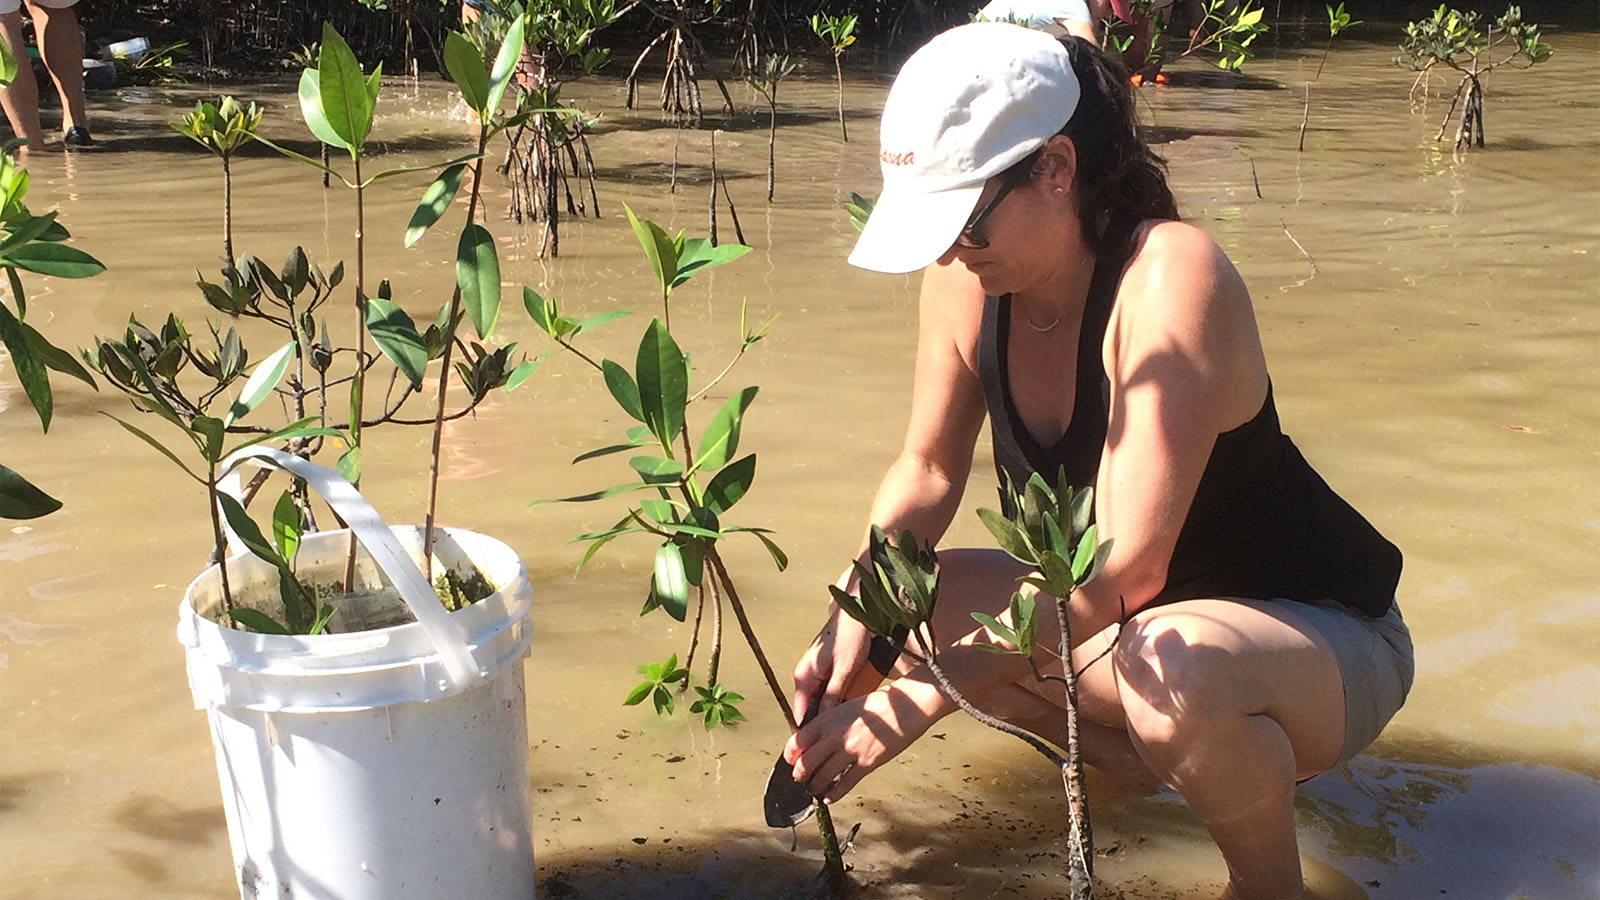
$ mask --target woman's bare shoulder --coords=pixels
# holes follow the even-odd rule
[[[1160,321],[1175,327],[1229,324],[1254,326],[1248,292],[1238,272],[1221,247],[1204,231],[1181,221],[1159,220],[1142,224],[1133,236],[1133,248],[1119,290],[1119,305],[1124,313]]]
[[[924,271],[920,300],[920,330],[925,337],[950,341],[969,368],[976,369],[975,355],[981,323],[985,294],[977,278],[958,260],[947,265],[933,264]]]

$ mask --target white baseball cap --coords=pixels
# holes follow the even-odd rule
[[[934,37],[905,62],[888,94],[880,124],[880,158],[884,188],[848,260],[852,266],[892,274],[911,272],[931,264],[950,248],[973,211],[985,183],[1037,149],[1064,127],[1078,104],[1080,88],[1065,46],[1048,34],[1007,23],[981,22],[953,28]]]

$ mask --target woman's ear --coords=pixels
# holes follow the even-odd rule
[[[1034,176],[1055,194],[1070,194],[1074,184],[1077,164],[1076,149],[1071,139],[1060,134],[1050,138],[1041,149],[1039,158],[1034,168]]]

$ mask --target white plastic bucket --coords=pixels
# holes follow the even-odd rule
[[[187,650],[187,668],[196,706],[208,712],[240,895],[245,900],[434,900],[446,897],[529,900],[534,894],[523,668],[532,635],[528,617],[532,596],[523,564],[506,544],[468,531],[436,528],[433,572],[471,562],[498,591],[442,619],[462,645],[442,653],[432,630],[414,622],[369,630],[311,636],[270,635],[225,628],[212,621],[222,602],[219,566],[212,566],[190,585],[180,606],[179,638]],[[281,616],[275,568],[254,556],[239,553],[226,561],[233,600]],[[350,531],[308,534],[299,552],[297,573],[308,585],[343,580]],[[400,598],[391,590],[340,616],[406,615]],[[422,528],[383,528],[414,563],[421,559]],[[364,547],[358,558],[358,584],[381,584],[373,558]],[[405,585],[416,570],[389,579]],[[463,659],[474,669],[464,677],[458,670]],[[444,613],[431,591],[426,599]]]

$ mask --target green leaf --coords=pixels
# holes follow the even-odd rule
[[[52,212],[39,216],[33,216],[6,223],[6,229],[10,232],[0,243],[0,257],[14,249],[36,239],[54,224],[56,213]]]
[[[1094,558],[1096,547],[1097,525],[1091,525],[1083,535],[1079,542],[1071,564],[1071,572],[1074,583],[1080,583],[1087,572]]]
[[[229,616],[252,631],[268,634],[283,635],[292,634],[289,630],[266,614],[260,611],[249,608],[236,608],[225,611]]]
[[[536,506],[554,502],[587,502],[604,499],[623,493],[656,488],[651,484],[639,482],[633,482],[609,487],[603,490],[560,498],[533,501],[529,506]]]
[[[191,421],[191,431],[202,438],[201,452],[207,461],[214,464],[220,462],[223,457],[222,446],[226,427],[222,421],[206,415],[198,415]]]
[[[500,271],[493,237],[481,226],[472,222],[463,232],[458,245],[456,271],[457,283],[461,291],[463,304],[472,320],[479,339],[485,339],[493,329],[498,316],[500,297]]]
[[[673,242],[658,225],[651,221],[638,219],[630,208],[624,203],[624,209],[637,240],[644,251],[661,288],[663,297],[669,292],[676,274],[677,253]]]
[[[639,473],[642,478],[653,484],[675,482],[684,471],[681,461],[648,456],[637,456],[629,459],[629,466]]]
[[[620,365],[606,358],[602,363],[602,374],[609,392],[625,412],[637,421],[647,422],[642,408],[639,388],[629,373]]]
[[[349,149],[349,143],[336,133],[323,111],[320,84],[320,74],[316,69],[307,68],[302,73],[298,86],[298,97],[303,119],[311,132],[321,142],[340,149]]]
[[[575,464],[592,459],[630,450],[638,449],[643,444],[635,442],[611,445],[586,452],[573,459],[571,463]]]
[[[508,29],[497,54],[488,80],[487,95],[485,110],[491,114],[498,110],[505,91],[510,81],[523,50],[527,15],[517,16]]]
[[[1021,647],[1017,632],[1003,623],[996,617],[980,612],[975,611],[970,614],[972,619],[989,630],[998,638],[1008,643]]]
[[[632,706],[637,705],[643,701],[653,691],[656,686],[656,681],[648,680],[638,683],[629,693],[623,703],[626,706]]]
[[[336,460],[336,469],[344,479],[352,484],[359,482],[362,468],[362,455],[360,446],[352,446]]]
[[[273,543],[282,559],[293,560],[299,547],[302,531],[302,525],[300,512],[290,491],[283,491],[274,507],[271,526]]]
[[[105,266],[92,256],[76,248],[60,243],[36,242],[19,246],[6,253],[0,263],[49,276],[74,279],[92,277],[104,271]]]
[[[1018,561],[1031,565],[1037,562],[1033,552],[1020,528],[1008,518],[994,510],[980,508],[977,512],[980,519],[994,537],[1001,549]]]
[[[688,374],[687,362],[671,334],[659,319],[653,319],[639,343],[636,360],[636,370],[642,418],[662,444],[664,451],[670,454],[672,442],[683,427],[684,413],[687,400]]]
[[[0,465],[0,518],[11,519],[30,519],[44,516],[61,508],[61,502],[46,494],[10,468]]]
[[[349,46],[330,23],[324,22],[318,58],[318,85],[322,111],[331,129],[354,155],[363,145],[371,124],[373,105],[359,63]]]
[[[748,246],[737,244],[726,244],[714,246],[706,238],[693,238],[685,241],[682,250],[676,257],[676,273],[671,282],[671,287],[675,288],[687,281],[692,274],[700,269],[716,267],[740,258],[752,249]]]
[[[74,377],[98,391],[98,386],[85,368],[67,352],[51,344],[38,332],[23,321],[20,326],[33,351],[47,368]]]
[[[704,495],[704,505],[715,513],[720,515],[730,508],[747,493],[755,475],[756,463],[756,454],[750,454],[724,467],[707,485]]]
[[[654,690],[652,697],[653,704],[657,715],[670,715],[675,709],[675,699],[670,691],[658,685]]]
[[[428,186],[411,217],[404,238],[404,246],[409,247],[415,244],[447,210],[458,190],[465,168],[464,163],[448,167]]]
[[[53,411],[53,398],[44,363],[31,346],[22,323],[18,321],[4,304],[0,304],[0,342],[11,355],[13,366],[31,404],[39,416],[43,430],[48,431]]]
[[[506,391],[514,390],[530,377],[546,356],[542,356],[533,360],[526,360],[520,363],[507,375],[504,387]]]
[[[1102,571],[1115,543],[1113,539],[1108,539],[1096,547],[1092,561],[1085,574],[1077,583],[1080,588],[1091,582]]]
[[[231,425],[240,420],[271,394],[287,369],[296,347],[295,342],[290,341],[258,365],[242,389],[239,396],[230,406],[223,419],[224,426]]]
[[[257,444],[308,437],[323,436],[336,436],[342,434],[337,429],[322,427],[309,427],[309,423],[317,421],[319,417],[310,416],[288,424],[267,434],[254,436],[233,448],[232,453]]]
[[[489,86],[482,55],[469,39],[458,32],[451,31],[446,34],[444,46],[444,59],[447,70],[468,105],[482,115],[487,108]]]
[[[204,485],[205,480],[197,475],[167,447],[142,430],[119,418],[103,411],[99,412],[116,422],[123,428],[149,445],[165,456],[182,470],[192,479]]]
[[[278,554],[275,548],[264,538],[255,522],[251,518],[239,501],[227,494],[219,492],[215,495],[230,529],[235,533],[239,540],[251,553],[275,566],[282,566],[285,562]]]
[[[716,469],[724,466],[737,450],[743,414],[755,397],[759,389],[752,385],[727,399],[708,424],[701,440],[695,463],[696,469]]]
[[[8,85],[14,81],[19,71],[19,65],[16,58],[5,44],[0,41],[0,85]]]
[[[1037,630],[1036,603],[1035,595],[1018,591],[1013,593],[1010,603],[1011,618],[1016,628],[1017,644],[1020,652],[1024,655],[1031,655]]]
[[[631,311],[623,310],[615,310],[596,315],[577,324],[572,333],[575,335],[584,331],[591,330],[605,324],[631,315]]]
[[[788,560],[786,553],[772,540],[766,536],[769,530],[744,526],[729,526],[723,529],[727,532],[745,532],[753,534],[761,541],[768,551],[779,571],[783,571],[787,568]]]
[[[688,583],[680,548],[676,543],[669,541],[659,547],[656,554],[652,585],[653,595],[662,608],[676,621],[683,622],[686,618],[688,595]]]
[[[405,376],[415,391],[421,389],[427,360],[427,354],[423,339],[416,329],[414,321],[396,304],[384,298],[369,298],[365,318],[367,328],[381,351]]]

